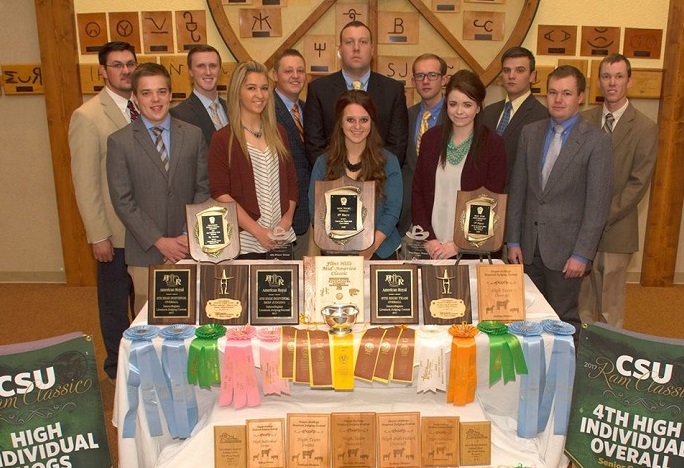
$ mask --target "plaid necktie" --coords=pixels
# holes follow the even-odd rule
[[[139,117],[139,113],[138,111],[131,100],[128,100],[127,107],[129,111],[130,117],[131,122],[135,121]]]
[[[163,141],[162,137],[162,133],[164,129],[160,127],[151,127],[156,137],[155,144],[157,150],[160,156],[161,161],[167,172],[169,169],[169,158],[168,153]]]
[[[612,133],[615,120],[615,119],[612,113],[608,113],[605,117],[604,130],[608,133]]]

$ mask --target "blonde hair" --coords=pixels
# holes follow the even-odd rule
[[[232,131],[228,143],[228,155],[230,161],[233,138],[237,139],[248,161],[249,155],[241,121],[241,106],[240,99],[241,89],[247,77],[251,73],[263,74],[269,84],[269,96],[265,107],[261,114],[261,123],[266,144],[282,161],[289,161],[290,157],[289,151],[283,142],[278,130],[275,112],[275,103],[271,83],[268,79],[268,69],[262,64],[255,61],[247,61],[239,64],[233,72],[228,89],[228,118]]]

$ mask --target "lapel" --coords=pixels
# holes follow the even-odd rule
[[[289,135],[299,135],[299,131],[296,126],[294,119],[294,117],[286,106],[281,97],[274,91],[273,95],[275,98],[276,115],[279,122],[286,130]],[[298,99],[297,104],[300,110],[303,111],[303,102]]]
[[[521,126],[522,122],[526,121],[526,115],[530,112],[532,105],[529,99],[535,99],[534,95],[530,94],[521,104],[517,111],[515,113],[504,131],[503,136],[505,137],[511,134],[519,133],[521,129],[519,127]],[[503,111],[504,107],[503,102],[498,110],[497,119]],[[498,123],[498,121],[494,124]]]
[[[558,157],[552,169],[543,193],[545,195],[562,179],[568,176],[568,167],[573,159],[577,154],[584,140],[584,134],[588,131],[587,123],[580,119],[575,125],[562,147]],[[541,174],[541,169],[539,173]]]
[[[128,122],[119,108],[114,101],[109,95],[105,89],[102,89],[98,96],[104,112],[107,117],[113,122],[117,129],[120,129],[128,125]]]
[[[498,101],[490,105],[491,109],[488,113],[490,120],[489,124],[490,124],[492,130],[496,131],[497,126],[505,105],[505,98],[504,100]],[[504,134],[508,133],[510,128],[514,122],[512,119],[504,132]],[[514,116],[514,120],[517,114],[517,112]]]
[[[534,188],[535,192],[541,195],[541,172],[542,168],[541,163],[543,155],[544,144],[546,133],[549,123],[549,119],[545,119],[543,124],[536,125],[532,128],[536,129],[530,136],[531,145],[528,162],[530,165],[530,170],[528,170],[528,178],[529,176],[528,184]]]
[[[182,126],[179,122],[172,118],[170,126],[170,132],[171,150],[170,163],[168,175],[170,180],[172,180],[178,166],[180,159],[184,153],[183,149],[184,139],[184,134]]]
[[[132,123],[132,130],[135,139],[144,151],[145,157],[148,157],[164,177],[168,180],[168,174],[163,165],[158,151],[155,146],[150,133],[147,129],[142,119],[141,118]],[[171,157],[171,162],[173,162],[173,154]],[[172,143],[172,149],[174,146],[172,141]],[[173,131],[172,133],[172,139],[173,137]]]
[[[190,103],[192,107],[193,111],[197,116],[201,124],[202,128],[214,128],[214,124],[208,111],[194,92],[191,92],[190,99]]]
[[[347,90],[347,86],[341,71],[339,71],[332,75],[335,78],[332,80],[331,93],[338,96]],[[373,74],[371,72],[371,77],[369,80],[368,88],[370,93],[370,88]],[[334,112],[334,102],[333,104],[333,114]],[[335,101],[338,99],[336,97]]]
[[[623,144],[627,144],[628,139],[626,136],[633,131],[634,121],[636,117],[636,112],[631,103],[630,103],[614,128],[611,138],[612,147],[615,153],[618,148]]]

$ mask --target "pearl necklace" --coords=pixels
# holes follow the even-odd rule
[[[248,132],[253,135],[257,138],[260,138],[263,134],[263,127],[259,127],[261,128],[257,131],[254,131],[247,127],[243,124],[241,124],[241,127]]]
[[[459,144],[458,145],[454,145],[453,141],[450,139],[447,146],[447,161],[453,165],[457,165],[461,163],[469,151],[473,137],[473,134],[471,133],[468,138]]]

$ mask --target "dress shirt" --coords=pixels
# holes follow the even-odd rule
[[[355,79],[350,76],[343,70],[341,72],[346,84],[348,90],[352,90],[353,88],[352,82],[357,81],[361,81],[361,90],[367,91],[368,84],[371,73],[370,69],[362,75],[360,79]]]
[[[618,122],[626,110],[629,104],[628,99],[620,108],[612,112],[605,108],[605,104],[603,105],[601,127],[602,129],[605,125],[605,119],[607,114],[610,113],[613,115],[614,121],[612,126],[613,132],[616,127]]]
[[[199,98],[202,104],[210,116],[212,111],[211,111],[210,107],[212,103],[216,103],[220,119],[223,126],[227,125],[228,119],[225,111],[219,100],[218,93],[215,100],[210,99],[193,89],[193,93]]]
[[[501,113],[497,122],[497,129],[505,111],[505,107],[506,103],[511,102],[511,110],[509,120],[509,124],[516,112],[531,93],[529,90],[528,92],[521,96],[511,101],[510,101],[507,96],[504,103],[504,107]]]
[[[443,95],[438,103],[431,107],[427,107],[424,102],[421,101],[420,107],[417,114],[413,143],[417,145],[417,140],[419,132],[420,132],[421,118],[425,110],[430,111],[430,116],[428,119],[428,129],[432,128],[438,123],[438,119],[445,99]]]
[[[171,118],[168,114],[166,118],[160,125],[155,125],[151,123],[141,114],[140,118],[142,119],[145,126],[146,127],[154,145],[156,145],[156,135],[152,128],[155,127],[163,128],[162,136],[162,140],[164,144],[170,161],[171,151],[170,130],[170,126]]]

